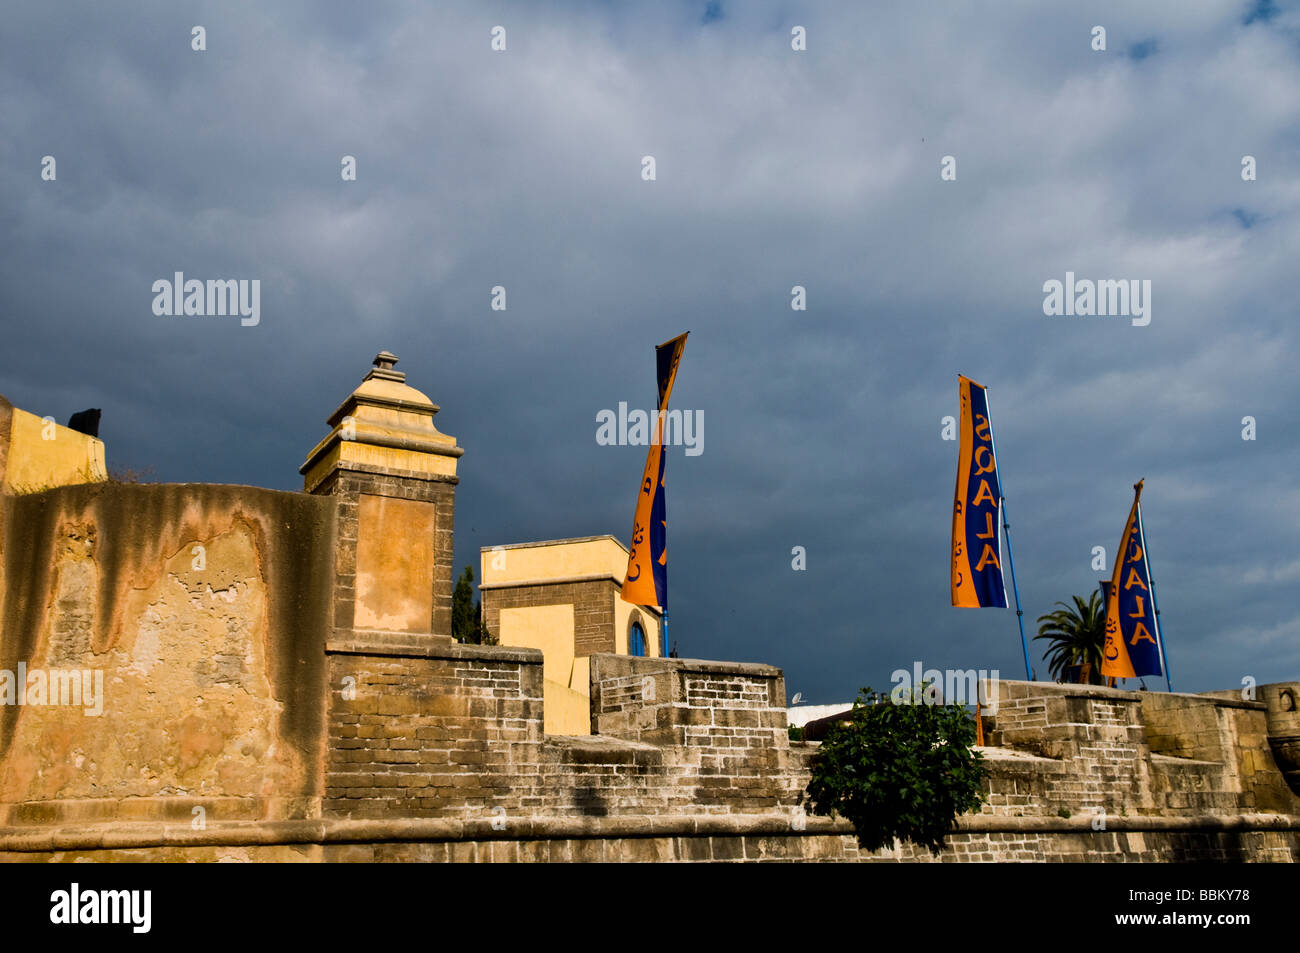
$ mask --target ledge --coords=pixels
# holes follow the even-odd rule
[[[506,550],[547,547],[560,545],[608,540],[614,542],[627,552],[627,547],[616,537],[610,534],[602,534],[599,535],[515,543],[492,546],[484,546],[480,548],[480,553],[488,553],[498,549]]]
[[[572,584],[576,583],[608,581],[619,587],[623,585],[623,580],[610,573],[594,573],[577,575],[536,578],[479,584],[478,588],[483,591],[488,591],[514,588]]]
[[[1152,766],[1159,764],[1170,766],[1225,769],[1226,765],[1222,762],[1203,760],[1152,751],[1150,755]]]
[[[1010,679],[999,679],[999,687],[1007,689],[999,695],[999,704],[1021,700],[1049,697],[1103,699],[1115,701],[1140,702],[1143,696],[1155,693],[1128,690],[1101,686],[1083,685],[1075,683],[1059,683],[1048,681],[1029,681]]]
[[[611,664],[639,673],[647,674],[674,671],[703,674],[734,675],[773,679],[784,677],[781,668],[764,663],[725,661],[664,657],[639,657],[608,653],[594,653],[590,656],[593,666],[598,666],[601,660],[609,659]],[[601,679],[622,677],[623,673],[601,672]],[[785,706],[776,706],[783,710]]]
[[[158,847],[261,846],[410,842],[558,840],[725,836],[852,836],[852,825],[840,818],[805,817],[797,830],[794,812],[786,815],[739,815],[509,818],[501,830],[501,815],[464,819],[358,819],[330,818],[284,821],[215,823],[196,831],[188,824],[139,823],[49,828],[0,828],[0,852],[33,853],[37,852],[136,849]],[[1015,833],[1104,834],[1119,832],[1171,832],[1208,833],[1300,830],[1300,816],[1263,814],[1203,815],[1182,817],[1106,816],[1106,831],[1093,831],[1094,815],[1085,813],[1070,818],[975,815],[961,818],[953,834]]]
[[[1234,697],[1216,697],[1217,693],[1146,692],[1141,694],[1158,700],[1169,707],[1184,707],[1189,708],[1199,706],[1230,708],[1255,711],[1267,711],[1267,705],[1262,701],[1256,700],[1250,701],[1240,698],[1238,690],[1229,690]]]
[[[541,649],[493,645],[479,645],[455,642],[446,637],[424,636],[430,640],[428,644],[409,643],[397,645],[366,642],[364,636],[353,638],[338,638],[327,640],[325,647],[326,654],[370,655],[399,658],[425,658],[517,663],[525,665],[540,665],[544,662]]]

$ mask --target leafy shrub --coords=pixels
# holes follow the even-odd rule
[[[864,688],[846,721],[832,726],[813,761],[807,792],[812,813],[823,816],[841,815],[853,823],[860,848],[874,852],[890,846],[895,839],[923,846],[938,855],[958,816],[978,809],[982,803],[985,768],[982,755],[974,750],[975,724],[963,706],[926,704],[919,688],[909,703],[897,704]]]

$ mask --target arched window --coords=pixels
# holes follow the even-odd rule
[[[631,626],[629,632],[629,655],[636,657],[645,657],[647,653],[645,633],[639,621],[634,621]]]

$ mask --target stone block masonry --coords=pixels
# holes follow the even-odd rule
[[[1228,771],[1222,763],[1151,753],[1141,716],[1149,696],[1082,687],[1007,682],[989,731],[1003,746],[984,748],[989,767],[988,802],[980,813],[963,818],[940,857],[903,845],[872,854],[860,850],[845,821],[804,816],[801,801],[816,743],[790,743],[785,728],[781,670],[763,665],[602,655],[592,657],[592,736],[550,737],[543,733],[542,656],[537,650],[444,643],[412,635],[371,640],[357,633],[322,645],[328,679],[321,795],[296,814],[242,809],[216,798],[156,796],[152,813],[101,802],[43,812],[33,802],[14,806],[0,835],[0,860],[161,859],[500,861],[1032,861],[1295,860],[1300,850],[1300,807],[1293,793],[1283,812],[1248,811],[1244,794],[1275,786],[1264,762],[1253,777]],[[1264,707],[1229,705],[1235,717],[1262,724]],[[202,831],[188,823],[192,806],[206,806],[212,822]],[[1087,721],[1093,708],[1106,715],[1101,725]],[[1041,730],[1021,734],[1040,718]]]
[[[328,645],[332,697],[329,721],[329,757],[322,814],[347,818],[424,817],[497,819],[500,824],[518,824],[521,819],[691,814],[794,813],[799,797],[784,722],[784,693],[780,672],[767,666],[638,659],[609,655],[593,656],[592,705],[599,728],[593,737],[546,737],[542,731],[542,654],[536,650],[483,646],[439,645],[406,648],[361,645]]]

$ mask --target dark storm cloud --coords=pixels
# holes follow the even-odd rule
[[[628,530],[643,448],[596,445],[597,411],[653,403],[652,345],[691,329],[673,405],[705,412],[705,453],[668,461],[673,636],[687,655],[772,661],[810,701],[834,701],[913,663],[1022,671],[1014,613],[948,607],[948,534],[956,449],[939,437],[961,371],[989,385],[1027,627],[1056,600],[1094,589],[1093,545],[1113,556],[1136,478],[1147,477],[1145,515],[1176,687],[1200,690],[1296,676],[1300,660],[1297,347],[1293,299],[1300,18],[1269,3],[1102,4],[1085,14],[1026,3],[988,9],[765,4],[317,5],[28,4],[8,13],[0,44],[0,306],[6,322],[0,391],[24,409],[58,416],[100,405],[111,464],[154,468],[157,478],[298,487],[296,468],[380,347],[398,352],[410,380],[444,407],[437,423],[465,446],[458,497],[457,566],[476,560],[479,545]],[[262,322],[153,316],[151,282],[179,270],[191,277],[261,279]],[[1076,276],[1152,280],[1153,319],[1044,317],[1042,283]],[[488,31],[505,24],[509,50],[491,53]],[[1093,25],[1108,27],[1108,53],[1089,49]],[[808,28],[808,52],[790,51],[792,25]],[[58,158],[57,183],[39,181],[44,154]],[[793,285],[808,288],[808,312],[789,310]],[[1259,181],[1241,181],[1241,156],[1258,158]],[[340,181],[342,155],[357,157],[358,181]],[[509,310],[489,310],[492,286],[507,287]],[[957,181],[939,181],[942,156],[957,157]],[[1242,416],[1258,418],[1259,440],[1240,440]],[[192,25],[207,28],[207,52],[190,51]],[[807,547],[808,571],[790,570],[794,545]],[[644,154],[656,156],[657,182],[639,178]]]

